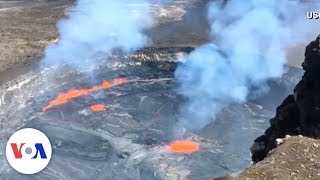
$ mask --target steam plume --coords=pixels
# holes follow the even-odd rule
[[[299,1],[251,0],[245,1],[231,0],[229,1],[216,1],[210,4],[208,11],[208,18],[211,25],[211,36],[214,40],[215,44],[207,44],[198,48],[187,57],[184,63],[178,67],[175,73],[176,78],[180,84],[179,93],[187,98],[187,102],[181,107],[182,122],[187,128],[196,129],[202,128],[215,119],[216,115],[222,108],[231,103],[246,101],[249,92],[252,87],[261,87],[268,79],[281,76],[284,71],[283,66],[286,62],[286,49],[294,46],[305,41],[308,34],[311,28],[306,27],[307,21],[311,21],[306,18],[307,6]]]
[[[46,63],[67,62],[78,63],[90,58],[99,53],[107,54],[115,48],[120,48],[125,52],[130,52],[138,49],[146,45],[149,41],[148,37],[144,35],[142,31],[151,25],[152,21],[151,15],[149,14],[150,6],[145,0],[78,0],[75,6],[66,11],[67,18],[59,22],[57,26],[59,33],[59,40],[57,44],[52,44],[46,49],[44,61]]]

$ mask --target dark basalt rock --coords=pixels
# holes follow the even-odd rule
[[[270,126],[263,135],[255,139],[254,143],[251,148],[252,156],[252,160],[256,162],[260,161],[266,157],[269,151],[276,147],[276,139],[285,137],[285,135],[296,135],[300,134],[302,135],[316,138],[320,138],[320,34],[316,40],[311,42],[306,48],[305,55],[305,59],[302,66],[305,72],[301,80],[294,89],[294,94],[288,96],[276,110],[276,116],[270,120]]]

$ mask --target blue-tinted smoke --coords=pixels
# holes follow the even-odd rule
[[[67,18],[59,22],[57,26],[59,34],[59,39],[58,43],[49,45],[45,52],[44,63],[74,63],[79,64],[85,60],[89,59],[98,54],[109,54],[113,49],[117,48],[121,49],[125,52],[130,52],[138,49],[148,44],[149,40],[147,36],[143,32],[144,29],[150,27],[153,20],[150,14],[150,5],[147,1],[143,0],[78,0],[75,6],[70,8],[66,12]]]
[[[286,49],[294,46],[306,40],[305,36],[309,28],[304,26],[304,22],[308,21],[305,15],[306,11],[305,5],[296,1],[256,0],[238,1],[240,0],[232,0],[228,1],[216,1],[210,4],[208,12],[208,18],[211,25],[211,37],[215,42],[199,47],[186,58],[184,63],[178,67],[175,73],[176,78],[180,84],[179,93],[185,97],[187,101],[181,108],[181,121],[185,127],[193,129],[198,129],[205,126],[215,119],[217,113],[224,107],[231,103],[242,102],[246,101],[249,92],[252,87],[258,87],[264,84],[268,79],[281,76],[283,72],[283,66],[286,62]],[[300,30],[304,28],[307,30]]]

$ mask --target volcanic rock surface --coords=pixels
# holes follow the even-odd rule
[[[305,59],[302,65],[305,72],[300,82],[295,86],[294,93],[288,96],[277,109],[277,113],[275,117],[270,120],[270,127],[266,130],[264,134],[256,139],[253,146],[251,148],[253,161],[257,162],[263,159],[268,153],[272,149],[276,147],[276,139],[285,137],[285,135],[296,135],[300,134],[309,137],[320,138],[320,102],[319,98],[320,86],[320,35],[306,47],[305,55]]]
[[[108,58],[102,57],[97,59],[96,65],[89,66],[91,62],[83,62],[85,68],[67,66],[51,67],[30,72],[1,86],[0,111],[1,118],[0,145],[2,149],[0,156],[4,156],[5,143],[12,133],[20,128],[29,127],[37,128],[47,134],[53,146],[53,157],[48,167],[42,172],[32,176],[24,176],[14,171],[8,164],[5,158],[1,158],[0,179],[41,179],[47,177],[54,179],[90,179],[94,178],[155,179],[176,179],[181,178],[204,179],[239,171],[251,164],[249,150],[250,140],[259,134],[266,126],[266,120],[273,115],[272,108],[265,108],[255,102],[250,102],[243,104],[233,104],[223,110],[215,121],[201,131],[191,132],[184,129],[178,122],[178,107],[184,100],[176,94],[176,84],[173,79],[173,74],[179,60],[192,51],[193,47],[168,47],[166,48],[147,48],[130,55],[115,55]],[[91,87],[101,84],[102,80],[111,81],[118,77],[125,78],[129,81],[108,89],[97,91],[87,95],[72,99],[64,104],[44,111],[41,109],[61,93],[73,88],[78,89]],[[199,143],[201,151],[190,154],[170,152],[167,148],[168,144],[177,139],[187,139]],[[275,80],[269,83],[274,87],[281,88],[288,92],[299,78],[296,68],[290,68],[289,74],[282,79]],[[106,110],[101,112],[93,112],[90,106],[97,103],[105,105]],[[266,96],[280,96],[271,94]]]
[[[282,138],[283,143],[269,153],[267,157],[263,160],[255,164],[241,173],[237,175],[233,176],[228,176],[215,178],[221,180],[245,180],[268,179],[305,179],[316,180],[320,179],[319,165],[320,163],[320,140],[318,140],[300,136],[293,136],[283,139]]]
[[[58,19],[62,18],[64,14],[64,9],[72,3],[68,0],[46,1],[37,1],[29,0],[27,1],[0,1],[0,72],[6,70],[30,64],[38,60],[47,44],[57,37],[56,27],[55,25]]]

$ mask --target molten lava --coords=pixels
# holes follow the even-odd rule
[[[114,84],[111,83],[107,81],[103,81],[102,85],[102,89],[106,89],[111,88]]]
[[[180,153],[192,153],[196,152],[200,150],[200,147],[198,143],[192,141],[186,140],[178,140],[173,142],[167,147],[170,151]]]
[[[43,107],[43,111],[46,111],[54,107],[65,104],[72,99],[82,96],[87,95],[90,93],[101,90],[106,89],[108,89],[116,85],[117,85],[128,82],[128,80],[124,78],[117,78],[113,80],[113,83],[106,81],[102,81],[104,82],[100,85],[91,87],[92,88],[86,89],[71,89],[64,93],[59,94],[57,98],[51,101],[48,105]]]
[[[120,84],[128,82],[129,81],[125,78],[117,78],[113,80],[113,84]]]
[[[92,111],[99,112],[107,110],[106,109],[106,107],[102,104],[96,104],[94,105],[93,105],[90,107]]]

